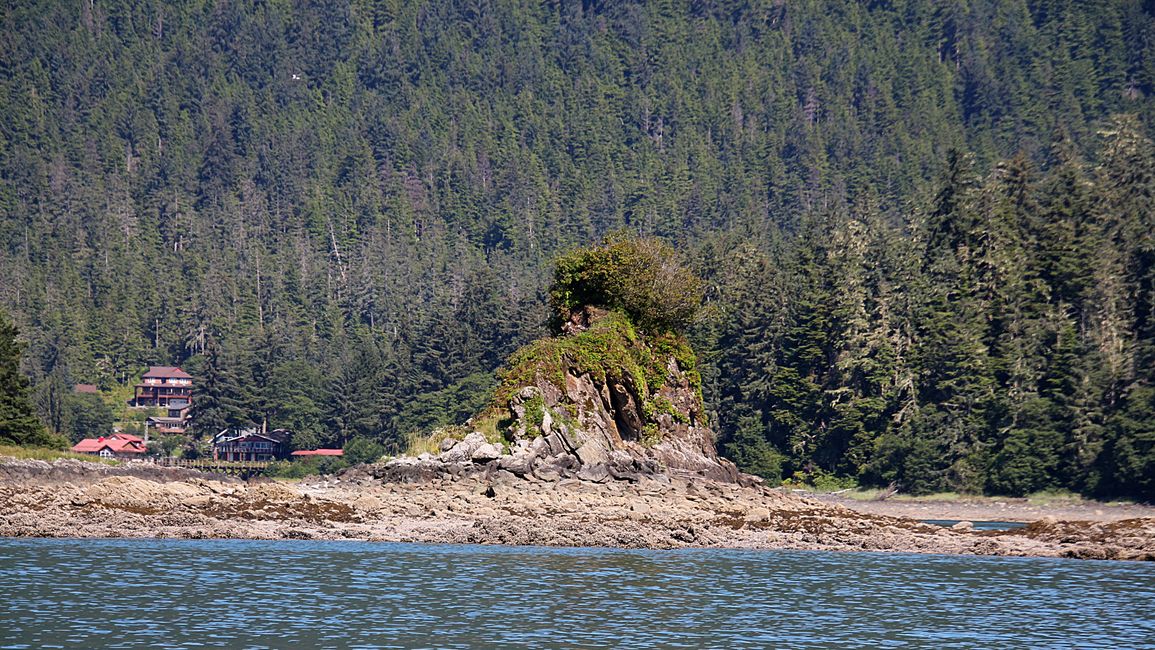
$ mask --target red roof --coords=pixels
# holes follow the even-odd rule
[[[78,453],[98,453],[106,448],[115,453],[145,453],[146,449],[138,437],[125,434],[117,434],[111,437],[102,437],[95,439],[86,439],[82,440],[72,447],[72,451]]]
[[[156,367],[150,367],[149,371],[142,376],[145,378],[169,378],[192,379],[192,376],[183,371],[178,367],[170,367],[158,366]]]
[[[74,387],[74,391],[77,393],[90,394],[98,394],[98,389],[96,385],[90,384],[76,384]]]
[[[299,450],[291,453],[292,456],[343,456],[343,449],[315,449],[313,450]]]
[[[134,435],[123,433],[116,433],[109,437],[128,441],[133,442],[143,442],[143,438]]]
[[[71,448],[73,452],[82,453],[95,453],[105,446],[104,439],[83,439]]]

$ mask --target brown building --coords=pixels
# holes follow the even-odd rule
[[[165,407],[167,413],[163,416],[155,416],[147,418],[146,426],[157,434],[183,434],[186,430],[189,418],[190,401],[182,399],[171,399]]]
[[[291,435],[289,431],[282,429],[265,432],[256,429],[236,430],[226,429],[214,436],[212,443],[214,460],[237,461],[269,461],[285,459],[289,454],[289,440]]]
[[[134,394],[132,405],[136,407],[167,407],[173,401],[190,403],[192,394],[192,377],[177,367],[150,367],[149,371],[144,374],[140,382],[134,386]]]

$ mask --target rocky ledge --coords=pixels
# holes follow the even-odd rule
[[[135,537],[295,539],[353,539],[375,541],[651,548],[711,547],[943,553],[1144,560],[1155,560],[1155,518],[1135,519],[1106,523],[1041,520],[1019,530],[988,532],[926,525],[914,520],[857,513],[846,508],[759,485],[745,486],[696,476],[641,475],[625,480],[588,481],[572,478],[542,482],[533,471],[521,477],[502,469],[464,472],[460,478],[439,473],[424,481],[393,482],[376,478],[385,468],[354,469],[339,477],[291,483],[260,481],[246,483],[203,476],[177,476],[132,466],[113,467],[65,460],[52,462],[0,459],[0,536],[39,537]]]

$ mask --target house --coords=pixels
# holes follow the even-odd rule
[[[238,461],[270,461],[283,459],[289,456],[289,441],[292,433],[283,429],[263,432],[257,429],[234,430],[226,429],[215,435],[212,440],[213,460]]]
[[[142,377],[141,382],[135,385],[132,406],[140,408],[147,407],[168,407],[170,402],[179,401],[191,403],[193,378],[178,367],[159,366],[150,368]]]
[[[103,458],[130,459],[143,457],[147,450],[143,439],[133,435],[121,433],[115,433],[110,436],[93,439],[84,439],[71,448],[74,453],[97,455]]]
[[[74,385],[74,392],[80,394],[87,394],[98,395],[99,391],[97,386],[93,384],[87,384],[79,383]]]
[[[303,450],[294,451],[290,454],[293,459],[322,456],[320,457],[338,457],[343,456],[343,449],[333,449],[321,448],[323,449]]]
[[[146,426],[158,434],[184,434],[188,424],[191,401],[183,399],[174,399],[167,402],[165,416],[153,416],[146,419]]]

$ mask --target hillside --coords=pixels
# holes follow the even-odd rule
[[[1096,3],[966,2],[780,2],[255,2],[9,2],[0,11],[0,302],[30,343],[23,364],[49,428],[75,434],[69,387],[81,381],[112,391],[148,364],[178,364],[196,375],[212,408],[198,416],[200,430],[265,421],[327,446],[366,436],[399,450],[406,433],[464,420],[490,401],[502,360],[545,332],[547,275],[555,255],[623,227],[672,240],[695,264],[717,316],[690,331],[702,359],[704,414],[721,434],[721,452],[763,477],[847,477],[919,491],[946,489],[1011,493],[1058,487],[1099,494],[1155,496],[1155,341],[1151,130],[1155,112],[1155,7],[1137,0]]]

